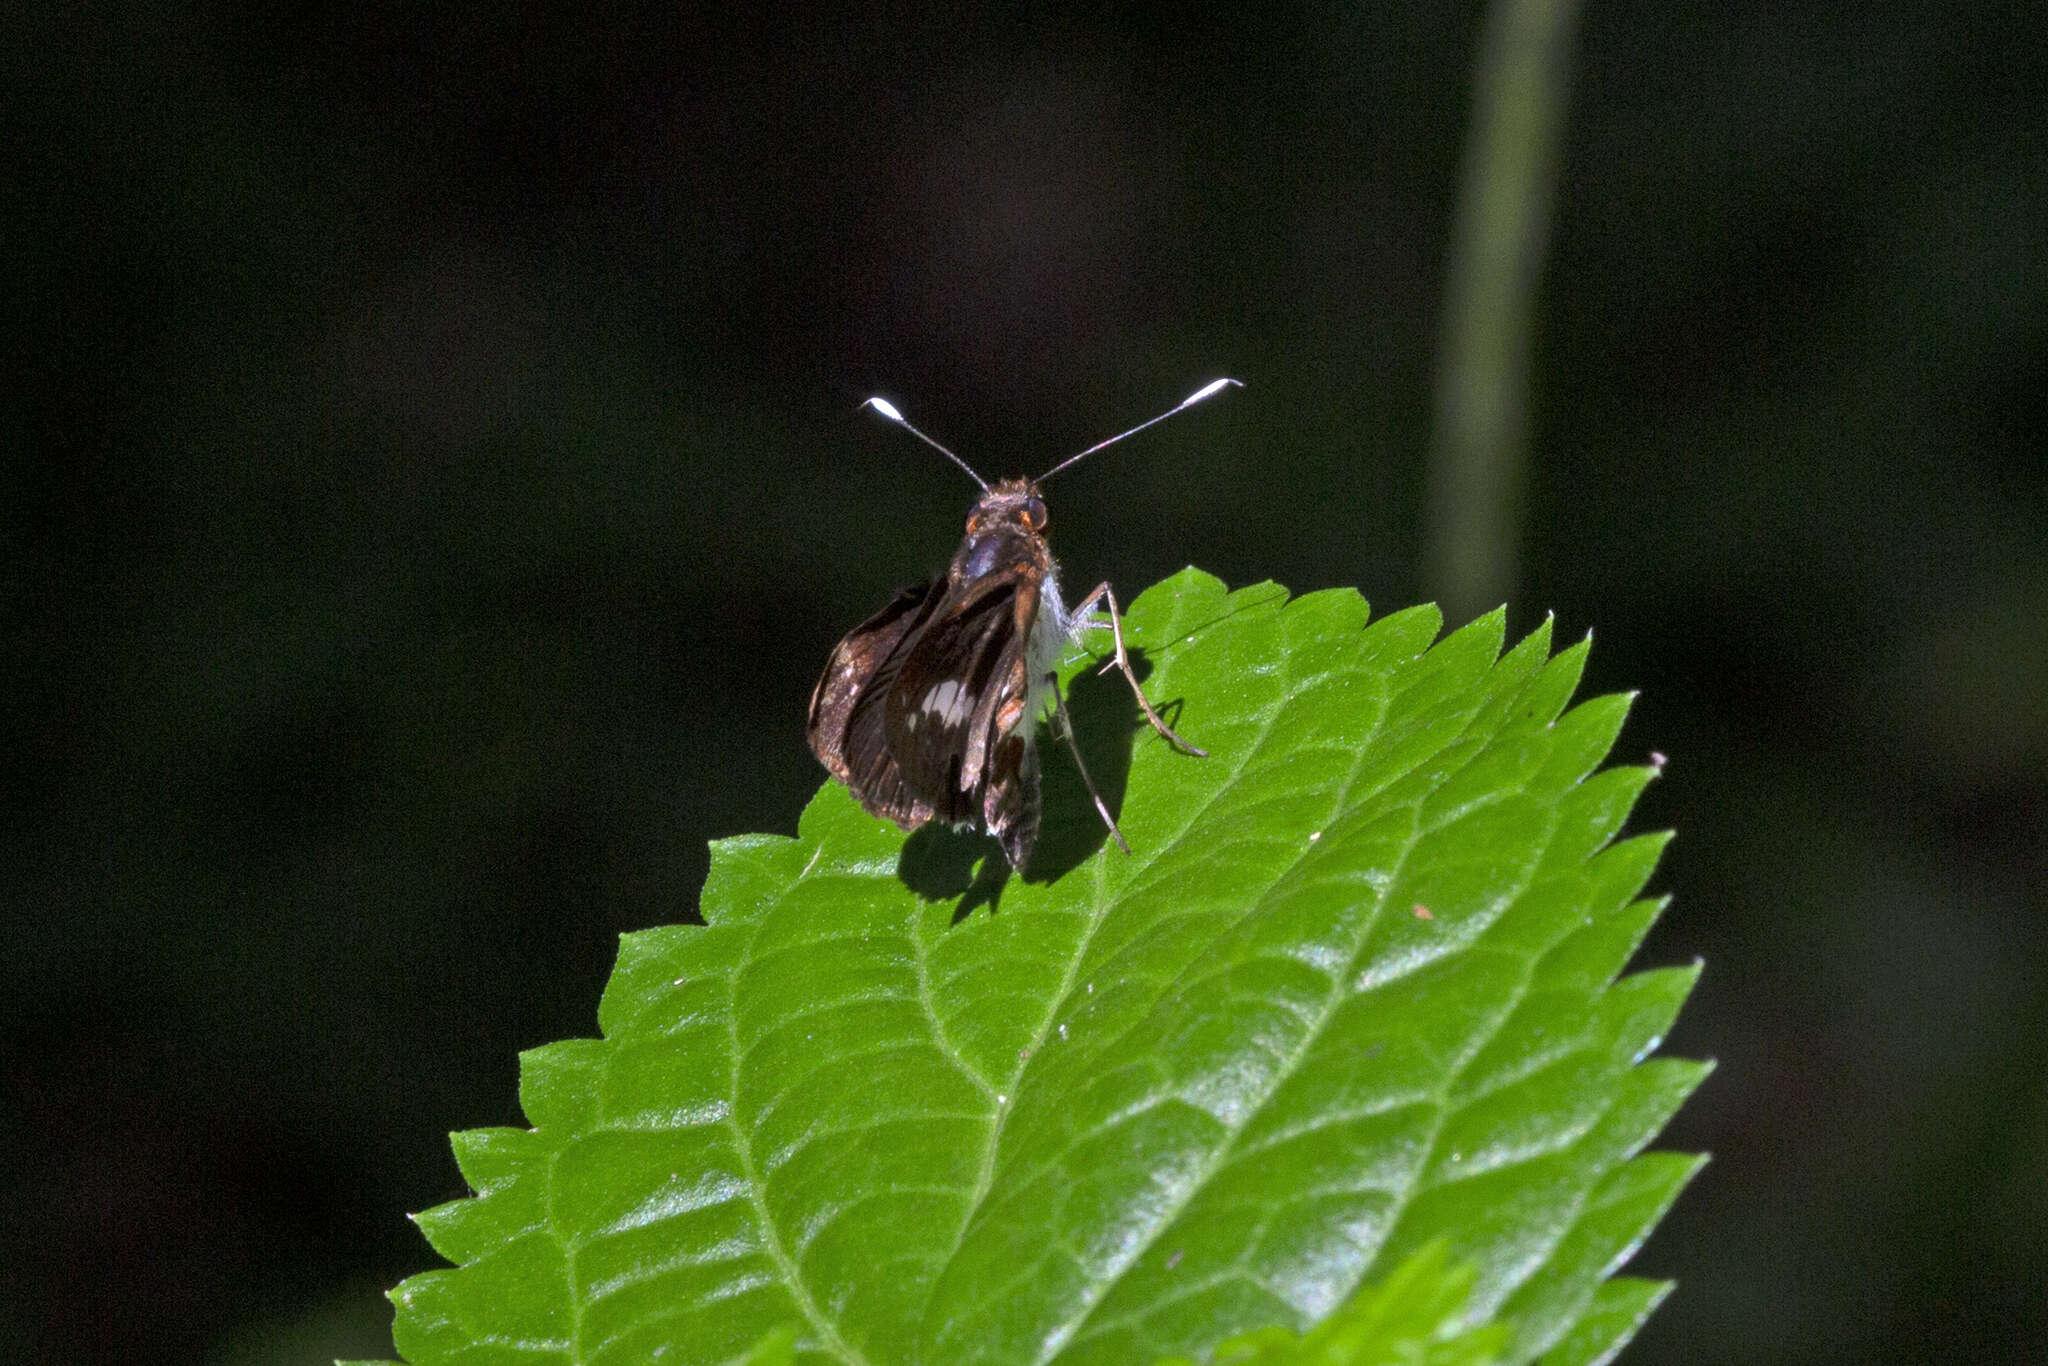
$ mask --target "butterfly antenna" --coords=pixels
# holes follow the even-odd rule
[[[944,455],[963,470],[986,492],[989,486],[985,480],[953,452],[909,423],[894,405],[881,397],[869,397],[862,406],[871,407],[883,416],[899,425],[916,437]]]
[[[1222,378],[1209,383],[1173,407],[1142,423],[1096,444],[1067,458],[1039,477],[1036,482],[1041,482],[1087,456],[1136,434],[1195,404],[1204,400],[1229,387],[1243,387],[1242,382],[1229,378]]]

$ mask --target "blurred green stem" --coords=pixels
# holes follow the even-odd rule
[[[1431,457],[1426,579],[1452,621],[1461,621],[1504,602],[1515,586],[1516,538],[1526,447],[1526,394],[1536,291],[1546,244],[1567,90],[1570,49],[1579,6],[1576,0],[1493,0],[1483,37],[1447,283]]]

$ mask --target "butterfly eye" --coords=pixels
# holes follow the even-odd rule
[[[1027,499],[1024,505],[1024,515],[1029,524],[1035,528],[1043,528],[1047,519],[1047,509],[1042,499],[1033,495]]]

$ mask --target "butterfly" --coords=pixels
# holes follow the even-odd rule
[[[1146,699],[1128,658],[1116,598],[1105,581],[1070,609],[1065,606],[1046,534],[1047,508],[1039,485],[1057,471],[1239,382],[1222,378],[1200,389],[1174,408],[1061,462],[1036,479],[1006,479],[991,485],[955,454],[910,424],[892,404],[875,397],[865,403],[960,465],[983,490],[967,519],[965,535],[945,574],[907,589],[840,641],[812,693],[806,732],[813,752],[866,810],[911,831],[933,820],[994,835],[1012,867],[1022,869],[1030,857],[1040,826],[1040,780],[1034,733],[1048,703],[1101,817],[1121,849],[1130,848],[1085,770],[1053,669],[1063,651],[1089,630],[1109,629],[1115,644],[1111,665],[1125,676],[1149,724],[1181,752],[1207,757],[1173,731]]]

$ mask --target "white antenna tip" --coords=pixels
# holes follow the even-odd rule
[[[904,423],[905,419],[897,408],[885,399],[878,396],[868,398],[865,402],[865,406],[870,406],[887,418],[898,423]]]
[[[1229,378],[1222,378],[1211,382],[1188,397],[1178,406],[1183,408],[1190,406],[1207,398],[1227,387],[1242,387],[1242,382]]]

